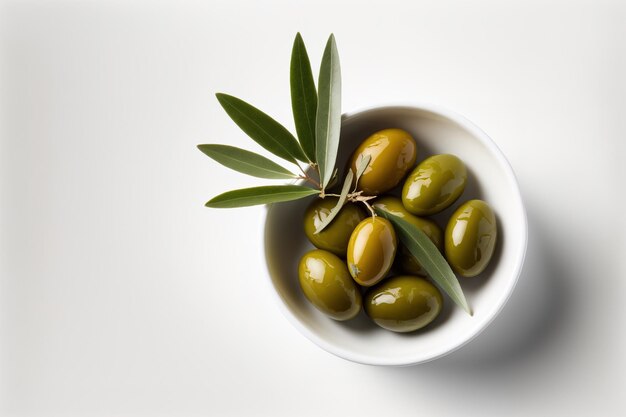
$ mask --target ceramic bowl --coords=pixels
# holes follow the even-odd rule
[[[445,109],[429,105],[395,105],[367,109],[345,114],[342,119],[342,131],[337,166],[343,168],[355,148],[373,132],[386,128],[401,128],[413,134],[418,146],[418,162],[433,154],[448,153],[457,155],[468,167],[468,181],[464,193],[453,205],[432,218],[444,229],[448,218],[458,206],[469,199],[478,198],[488,202],[496,214],[499,234],[493,257],[487,269],[481,275],[471,278],[458,278],[474,314],[470,316],[457,306],[444,293],[444,309],[433,323],[415,332],[404,334],[390,332],[375,325],[362,311],[355,319],[345,322],[337,322],[325,316],[313,307],[304,296],[298,283],[297,268],[300,257],[312,247],[303,232],[302,221],[304,210],[312,199],[307,199],[267,206],[262,215],[263,254],[270,292],[285,316],[299,332],[323,349],[344,359],[365,364],[393,366],[413,365],[436,359],[461,347],[481,333],[496,317],[512,294],[523,265],[527,242],[527,220],[517,181],[510,165],[495,143],[485,133],[464,117]]]

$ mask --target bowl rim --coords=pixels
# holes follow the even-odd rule
[[[513,190],[519,201],[523,222],[522,233],[520,237],[523,241],[514,266],[514,277],[510,281],[503,295],[498,299],[499,305],[478,328],[463,339],[436,351],[432,355],[425,357],[412,357],[406,355],[397,358],[381,357],[360,354],[331,344],[302,324],[289,308],[279,294],[273,282],[269,269],[266,257],[265,237],[267,216],[271,205],[264,205],[260,215],[261,259],[264,266],[266,287],[282,314],[298,331],[312,342],[324,350],[334,355],[353,362],[369,365],[402,367],[415,365],[432,361],[447,355],[461,348],[471,342],[487,328],[499,315],[509,300],[516,286],[522,271],[526,255],[528,242],[528,226],[527,215],[518,181],[511,165],[503,153],[491,137],[466,117],[457,112],[436,104],[420,102],[402,102],[368,106],[342,114],[342,121],[370,111],[390,109],[402,109],[423,111],[438,115],[458,124],[469,132],[487,148],[503,168],[508,181],[513,185]]]

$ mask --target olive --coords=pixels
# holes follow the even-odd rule
[[[488,204],[480,200],[470,200],[461,205],[452,215],[447,225],[445,233],[445,255],[453,270],[461,276],[470,277],[478,275],[485,269],[493,254],[497,237],[497,228],[495,214]]]
[[[372,286],[384,278],[390,269],[393,263],[397,248],[397,240],[396,233],[391,223],[386,219],[379,217],[369,217],[359,223],[353,232],[348,245],[347,256],[348,268],[351,275],[358,284],[365,286]]]
[[[372,288],[365,294],[364,307],[367,314],[379,326],[395,332],[410,332],[421,328],[432,322],[441,311],[443,302],[442,295],[436,287],[424,279],[418,277],[405,275],[393,277],[384,281]]]
[[[331,318],[340,321],[348,320],[356,316],[362,308],[362,296],[357,286],[352,279],[343,260],[330,252],[317,249],[306,253],[301,259],[299,265],[299,279],[300,285],[307,299],[319,310]]]
[[[351,171],[356,172],[359,156],[371,156],[370,162],[360,178],[358,184],[358,189],[367,195],[377,195],[392,189],[398,185],[415,163],[417,154],[417,146],[415,141],[409,133],[400,129],[384,129],[373,134],[363,141],[355,151],[350,160]]]
[[[373,207],[377,207],[401,218],[412,224],[425,233],[440,251],[443,249],[443,233],[437,224],[432,221],[418,217],[408,212],[399,198],[391,196],[385,196],[374,201]],[[395,260],[396,267],[406,273],[422,276],[427,276],[426,272],[420,264],[403,244],[400,244]]]
[[[454,203],[462,193],[465,187],[467,175],[467,171],[464,164],[458,157],[448,154],[442,154],[429,157],[420,163],[409,175],[403,186],[402,199],[404,205],[409,212],[418,215],[430,215],[440,212]]]
[[[332,222],[328,225],[319,233],[315,233],[318,226],[329,214],[331,209],[337,204],[338,199],[335,197],[327,197],[323,199],[317,198],[308,206],[304,216],[304,226],[305,234],[312,244],[321,249],[327,250],[341,257],[345,257],[350,237],[352,232],[355,228],[366,216],[363,210],[357,205],[350,203],[344,205]]]

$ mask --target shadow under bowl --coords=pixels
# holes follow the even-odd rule
[[[266,206],[262,218],[263,253],[270,290],[285,317],[305,336],[326,351],[351,361],[373,365],[404,366],[427,362],[452,352],[470,341],[489,325],[502,309],[514,289],[523,265],[527,243],[527,219],[519,188],[513,170],[502,153],[488,136],[464,117],[442,108],[426,105],[376,107],[343,115],[341,138],[336,166],[344,168],[349,157],[362,141],[376,131],[387,128],[401,128],[412,134],[418,145],[418,162],[431,155],[445,153],[457,155],[468,167],[468,182],[464,193],[454,205],[433,218],[444,228],[446,220],[458,206],[469,199],[478,198],[487,201],[496,213],[499,231],[494,257],[486,271],[474,278],[459,278],[474,315],[469,316],[459,308],[444,294],[445,316],[421,331],[409,334],[397,334],[378,327],[362,313],[348,323],[331,320],[315,309],[305,298],[299,286],[297,275],[297,267],[300,257],[312,247],[302,229],[303,213],[311,198]]]

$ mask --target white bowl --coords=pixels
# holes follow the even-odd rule
[[[446,220],[461,203],[472,198],[479,198],[489,203],[496,213],[499,233],[494,255],[488,268],[477,277],[459,279],[474,315],[470,316],[458,307],[444,294],[444,309],[438,318],[427,327],[416,332],[405,334],[394,333],[378,327],[362,312],[355,319],[345,322],[337,322],[323,315],[306,300],[299,286],[297,275],[297,265],[302,254],[312,247],[302,229],[303,212],[310,199],[271,205],[263,213],[263,246],[271,292],[284,315],[302,334],[323,349],[342,358],[365,364],[395,366],[418,364],[438,358],[463,346],[484,330],[502,309],[512,293],[522,268],[527,244],[527,223],[525,211],[517,182],[511,167],[502,153],[488,136],[464,117],[444,109],[428,105],[376,107],[343,115],[341,139],[337,167],[344,167],[347,160],[359,143],[375,131],[386,128],[401,128],[411,133],[418,144],[418,162],[433,154],[452,153],[464,160],[468,170],[468,181],[465,192],[453,206],[433,218],[445,229]]]

